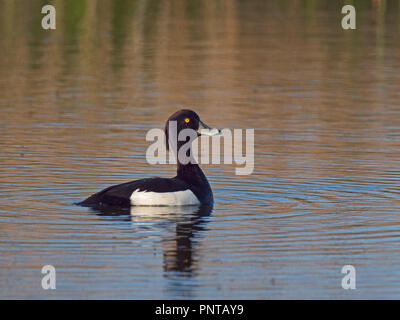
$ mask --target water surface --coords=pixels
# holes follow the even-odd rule
[[[42,1],[6,1],[0,3],[0,219],[0,298],[30,298],[217,299],[400,298],[400,196],[399,130],[400,126],[400,7],[397,1],[352,1],[357,9],[357,29],[344,31],[340,26],[342,4],[331,1],[78,1],[54,2],[57,9],[57,30],[44,32],[40,27]],[[73,204],[110,185],[150,176],[174,176],[175,165],[149,165],[146,161],[146,132],[152,128],[162,128],[168,116],[181,107],[195,109],[206,123],[221,128],[255,128],[255,167],[252,176],[235,176],[235,166],[223,164],[202,166],[214,191],[215,208],[139,208],[96,211]],[[48,264],[55,266],[57,273],[57,290],[41,289],[41,267]],[[355,266],[357,273],[357,290],[343,290],[341,268],[348,264]]]

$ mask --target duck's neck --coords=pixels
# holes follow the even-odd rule
[[[189,182],[194,185],[198,185],[209,186],[208,182],[206,177],[201,169],[198,164],[194,163],[182,164],[178,162],[177,175],[178,178],[187,182]]]
[[[186,152],[188,163],[186,164],[182,164],[177,157],[177,178],[178,178],[188,183],[193,186],[198,186],[205,190],[211,189],[206,177],[194,158],[192,152],[192,146]],[[178,141],[177,146],[178,151],[184,145],[185,141]],[[175,151],[175,155],[179,154]]]
[[[199,200],[201,204],[205,204],[209,205],[213,203],[213,196],[211,188],[205,175],[199,166],[194,160],[186,164],[182,164],[178,159],[177,164],[177,178],[184,181],[189,185],[191,190]]]

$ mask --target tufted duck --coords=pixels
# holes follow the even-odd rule
[[[138,180],[112,186],[94,194],[80,203],[80,205],[89,206],[100,206],[105,205],[129,207],[130,206],[163,206],[186,205],[213,205],[213,193],[205,175],[197,163],[190,162],[186,164],[182,164],[178,156],[177,157],[177,175],[173,178],[163,178],[157,177]],[[171,148],[176,155],[178,155],[180,148],[186,144],[186,141],[179,141],[173,140],[169,131],[171,121],[176,121],[177,135],[184,129],[194,129],[198,136],[203,134],[214,135],[220,132],[216,129],[212,129],[203,123],[195,112],[190,110],[180,110],[173,114],[167,121],[165,128],[166,143],[167,149],[174,143],[177,147]]]

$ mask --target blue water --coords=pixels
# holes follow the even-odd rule
[[[102,298],[143,299],[310,299],[400,298],[400,206],[399,195],[400,83],[398,3],[394,1],[356,2],[358,30],[344,32],[340,27],[340,7],[328,1],[285,3],[257,1],[227,1],[189,6],[183,1],[152,6],[146,1],[131,2],[85,1],[60,4],[57,31],[43,33],[30,13],[40,9],[40,2],[10,4],[1,2],[0,48],[0,139],[0,298],[73,299]],[[170,114],[182,107],[194,109],[207,124],[221,128],[255,128],[255,163],[252,175],[235,175],[236,164],[202,165],[214,192],[215,204],[212,210],[197,207],[177,208],[139,208],[98,211],[73,204],[110,185],[151,176],[174,177],[174,165],[151,165],[146,162],[146,131],[162,127]],[[341,269],[346,265],[354,265],[356,272],[356,290],[343,290]],[[43,265],[53,265],[56,270],[56,290],[42,290]]]

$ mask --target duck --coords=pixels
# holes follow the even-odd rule
[[[164,131],[165,137],[166,149],[173,151],[177,159],[177,173],[175,177],[171,178],[156,177],[137,180],[111,186],[90,196],[78,204],[84,206],[94,207],[105,206],[131,207],[134,206],[174,206],[213,205],[214,201],[212,189],[204,173],[198,164],[191,155],[191,148],[185,149],[185,153],[189,156],[191,161],[181,161],[178,156],[181,148],[185,146],[189,139],[185,141],[180,141],[176,138],[183,129],[193,129],[197,137],[203,135],[214,136],[222,131],[210,127],[200,120],[196,112],[188,109],[182,109],[171,115],[166,122]],[[172,124],[176,125],[176,136],[171,132]]]

